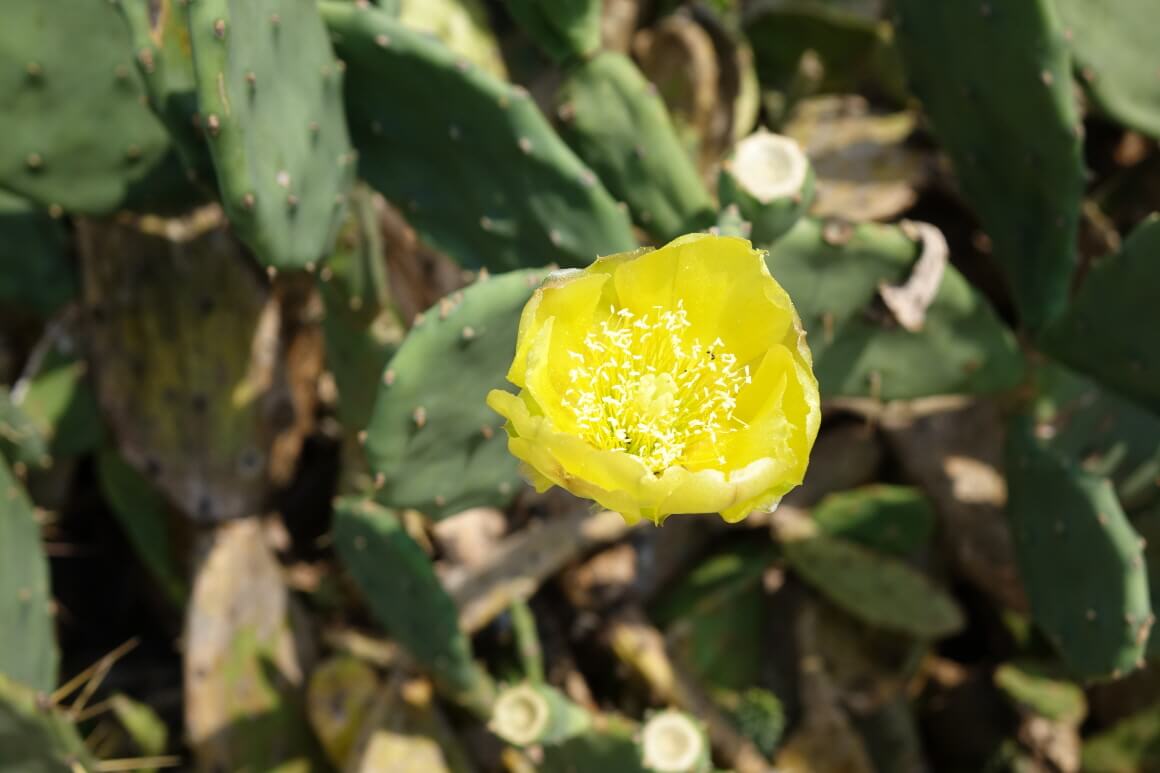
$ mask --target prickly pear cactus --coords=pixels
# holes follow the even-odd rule
[[[0,153],[0,187],[48,207],[92,214],[108,213],[126,204],[139,203],[144,188],[154,197],[168,189],[184,189],[185,183],[164,128],[143,103],[144,89],[132,59],[133,51],[126,28],[113,2],[82,2],[62,13],[55,5],[7,0],[0,6],[5,20],[0,35],[0,102],[6,106],[0,115],[0,136],[5,137]]]
[[[44,704],[43,695],[0,674],[0,750],[0,773],[87,773],[98,769],[96,762],[85,746],[74,724],[54,707]]]
[[[956,0],[934,3],[924,0],[901,0],[895,3],[897,40],[913,90],[920,100],[944,149],[951,155],[964,197],[979,216],[992,241],[996,259],[1006,270],[1023,324],[1034,330],[1062,313],[1075,263],[1077,222],[1084,180],[1080,137],[1082,130],[1072,92],[1071,67],[1062,25],[1051,0],[1004,3]]]
[[[788,565],[807,582],[848,613],[877,627],[918,637],[934,639],[954,633],[964,625],[963,616],[955,601],[925,576],[899,560],[844,540],[821,535],[787,540],[783,544]]]
[[[659,241],[668,241],[684,233],[705,229],[715,221],[714,203],[676,133],[664,103],[630,58],[607,50],[570,67],[556,96],[556,110],[562,136],[583,160],[592,167],[613,194],[627,202],[635,222]]]
[[[13,401],[9,390],[5,387],[0,386],[0,458],[6,458],[10,464],[21,464],[31,466],[47,467],[51,461],[45,436],[30,417]]]
[[[62,223],[26,200],[0,190],[0,303],[7,308],[22,308],[47,317],[75,296],[76,289],[75,273],[67,255],[68,246],[67,233]]]
[[[279,306],[239,243],[224,229],[217,212],[203,210],[185,220],[159,221],[150,219],[112,224],[87,222],[80,226],[88,341],[100,404],[125,459],[163,491],[187,516],[204,523],[257,513],[266,491],[266,472],[273,438],[294,418],[293,401],[283,372],[275,370],[279,348]]]
[[[1126,240],[1118,253],[1104,258],[1093,266],[1064,315],[1043,334],[1042,346],[1058,359],[1160,415],[1160,358],[1155,347],[1139,334],[1139,329],[1154,329],[1160,318],[1157,311],[1155,288],[1160,281],[1160,264],[1156,259],[1160,246],[1160,215],[1153,215],[1138,226]]]
[[[212,163],[201,127],[193,55],[189,40],[188,4],[182,0],[119,0],[115,5],[121,10],[129,30],[137,67],[143,82],[150,107],[166,127],[192,181],[201,183],[211,191],[217,191]]]
[[[48,564],[41,545],[40,528],[31,505],[20,483],[16,480],[4,459],[0,456],[0,627],[11,634],[0,638],[0,673],[42,692],[51,692],[57,685],[57,654],[54,625],[49,608],[50,598]],[[0,740],[5,736],[0,730]],[[0,744],[7,751],[7,744]]]
[[[987,393],[1013,387],[1022,376],[1023,362],[1011,333],[1000,321],[985,298],[951,266],[946,266],[919,330],[913,332],[902,327],[881,301],[882,286],[902,283],[923,250],[939,248],[921,237],[922,230],[873,224],[851,225],[805,218],[772,246],[766,260],[772,274],[791,295],[807,330],[819,384],[824,396],[872,396],[887,400],[953,393]]]
[[[500,418],[486,406],[485,399],[489,390],[502,387],[514,350],[521,310],[546,272],[531,269],[486,278],[442,300],[417,322],[383,372],[372,418],[367,427],[366,449],[372,470],[381,476],[377,500],[390,506],[416,508],[435,519],[474,506],[505,505],[520,487],[516,461],[508,453]]]
[[[722,166],[718,179],[718,196],[722,206],[735,205],[743,218],[752,224],[751,240],[760,247],[770,245],[790,229],[812,204],[814,193],[814,172],[806,155],[794,140],[764,131],[758,131],[738,143],[731,155]]]
[[[1034,620],[1059,651],[1070,670],[1078,677],[1093,678],[1131,671],[1142,658],[1153,621],[1141,539],[1129,523],[1108,480],[1081,469],[1044,446],[1034,435],[1030,420],[1020,418],[1009,427],[1006,456],[1009,492],[1008,506],[1019,569],[1027,591]]]
[[[339,53],[347,62],[346,107],[353,137],[360,151],[360,172],[369,183],[400,209],[425,240],[463,265],[499,271],[554,262],[564,265],[588,265],[595,257],[636,247],[629,220],[592,172],[562,142],[524,90],[502,82],[423,34],[407,28],[381,11],[340,2],[323,2],[321,8]],[[385,103],[381,97],[384,82],[392,84],[392,99]]]
[[[1097,107],[1119,123],[1155,137],[1160,137],[1160,56],[1155,45],[1156,27],[1152,15],[1156,8],[1147,0],[1053,0],[1064,25],[1064,33],[1074,59],[1080,82]]]
[[[832,494],[821,501],[812,511],[815,523],[824,534],[858,543],[866,547],[899,557],[912,556],[928,543],[935,529],[936,515],[930,501],[915,487],[879,484]]]
[[[432,676],[449,697],[483,717],[489,717],[495,689],[488,675],[474,662],[470,641],[459,627],[456,608],[435,574],[430,560],[404,529],[395,514],[369,501],[342,497],[335,504],[334,541],[342,562],[363,594],[374,616],[393,638],[430,671]]]
[[[304,268],[323,259],[330,250],[355,173],[355,159],[345,123],[342,96],[343,64],[336,60],[314,2],[307,0],[199,0],[189,5],[189,40],[192,47],[201,119],[217,173],[222,202],[234,228],[264,264],[282,269]]]
[[[505,0],[509,12],[544,52],[558,63],[587,58],[598,50],[601,42],[601,22],[602,0],[554,0],[550,4],[539,0]]]

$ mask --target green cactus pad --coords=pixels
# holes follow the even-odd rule
[[[1080,136],[1082,128],[1072,92],[1071,66],[1061,24],[1050,0],[1026,0],[1018,3],[982,2],[975,0],[901,0],[895,3],[897,39],[914,93],[921,99],[937,137],[952,158],[964,198],[972,206],[992,240],[995,257],[1007,273],[1023,324],[1034,330],[1062,313],[1076,259],[1076,234],[1084,177]]]
[[[788,231],[809,208],[814,197],[814,173],[807,157],[794,140],[760,130],[739,142],[730,158],[723,164],[718,179],[718,196],[722,207],[735,205],[743,218],[752,223],[751,240],[760,247],[770,245]]]
[[[394,513],[366,500],[341,498],[335,502],[334,544],[345,568],[361,591],[376,620],[417,660],[425,666],[447,696],[483,717],[490,716],[494,688],[488,675],[473,660],[470,641],[459,626],[457,608],[435,574],[431,561],[405,530]]]
[[[911,556],[928,544],[936,526],[936,515],[930,502],[918,489],[911,487],[879,484],[830,495],[821,501],[812,511],[813,518],[823,533],[855,542],[872,549],[903,558]]]
[[[1009,492],[1008,507],[1019,570],[1025,585],[1034,621],[1058,649],[1070,671],[1080,678],[1095,678],[1133,670],[1141,659],[1153,620],[1141,541],[1125,516],[1108,479],[1088,473],[1051,451],[1036,439],[1031,422],[1021,417],[1009,427],[1006,456]]]
[[[5,308],[23,308],[43,316],[49,316],[76,295],[75,271],[68,255],[67,233],[62,223],[23,199],[0,190],[0,304]]]
[[[46,207],[53,206],[72,212],[96,214],[110,213],[126,203],[140,203],[140,193],[162,194],[162,186],[184,188],[185,182],[163,126],[143,103],[144,89],[134,64],[129,35],[113,2],[82,2],[69,7],[66,13],[51,3],[5,0],[2,5],[4,23],[0,32],[0,128],[0,186]]]
[[[475,506],[505,506],[521,487],[516,460],[508,452],[501,419],[485,405],[489,390],[506,387],[506,373],[513,356],[521,311],[546,272],[528,269],[487,278],[439,302],[416,323],[385,370],[367,433],[366,448],[371,468],[383,478],[376,499],[389,506],[415,508],[436,519]]]
[[[1044,332],[1041,342],[1045,350],[1063,362],[1160,415],[1160,358],[1157,347],[1139,331],[1160,328],[1160,308],[1157,304],[1155,288],[1160,284],[1160,261],[1155,260],[1160,251],[1160,215],[1153,215],[1138,226],[1124,242],[1120,252],[1102,259],[1089,272],[1064,316]]]
[[[1160,478],[1160,418],[1129,400],[1102,388],[1087,378],[1049,361],[1037,369],[1035,374],[1036,390],[1035,418],[1038,434],[1052,450],[1079,465],[1087,472],[1111,479],[1124,509],[1130,512],[1160,499],[1160,488],[1154,482]]]
[[[921,250],[901,227],[867,224],[855,226],[804,218],[771,247],[766,260],[772,274],[792,297],[809,335],[815,370],[824,396],[876,396],[886,400],[905,399],[937,394],[996,392],[1015,386],[1022,377],[1023,361],[1011,332],[1002,324],[983,295],[971,287],[955,269],[948,265],[921,331],[909,332],[896,324],[878,297],[880,283],[895,285],[904,281]]]
[[[620,717],[608,716],[595,720],[593,729],[558,744],[543,747],[544,759],[542,770],[546,773],[567,773],[585,771],[604,771],[608,773],[650,773],[642,765],[639,749],[634,739],[640,729],[633,723]]]
[[[954,600],[925,576],[899,560],[848,541],[820,535],[786,541],[783,546],[788,564],[805,581],[846,612],[876,627],[921,638],[935,639],[955,633],[964,625],[963,615]]]
[[[1075,726],[1082,722],[1087,713],[1087,702],[1082,687],[1066,680],[1046,663],[1035,661],[1012,661],[999,665],[994,672],[994,683],[1006,696],[1016,708],[1058,722]]]
[[[601,26],[602,0],[506,0],[507,9],[539,47],[558,64],[588,57],[596,52],[601,42]]]
[[[1065,29],[1081,83],[1098,108],[1119,123],[1160,139],[1160,49],[1156,47],[1157,28],[1155,21],[1156,6],[1149,0],[1054,0]]]
[[[88,773],[98,769],[95,761],[85,746],[75,726],[58,710],[45,704],[43,696],[0,673],[0,751],[0,773]]]
[[[463,265],[498,271],[555,263],[572,266],[587,265],[597,256],[633,249],[636,245],[629,219],[594,175],[555,134],[526,91],[496,79],[426,35],[406,27],[380,11],[339,2],[324,2],[321,6],[340,55],[347,61],[346,103],[352,134],[360,153],[360,172],[366,180],[399,207],[425,240]],[[391,99],[382,99],[384,84],[390,84]]]
[[[188,29],[188,3],[183,0],[117,0],[127,24],[135,54],[135,61],[143,82],[150,106],[166,127],[192,179],[206,184],[216,191],[212,161],[200,124],[196,76]]]
[[[1083,744],[1081,770],[1085,773],[1146,773],[1160,769],[1160,704],[1155,704],[1120,721],[1110,728],[1086,740]]]
[[[192,46],[202,125],[213,157],[223,204],[234,228],[265,265],[294,270],[319,261],[329,252],[343,213],[345,197],[354,179],[355,161],[344,118],[342,87],[344,65],[336,60],[314,3],[309,0],[199,0],[189,5],[189,39]]]
[[[0,456],[0,629],[10,633],[0,637],[0,673],[42,692],[51,692],[56,686],[58,661],[54,625],[49,608],[50,597],[48,563],[41,544],[40,528],[26,494],[4,460]],[[0,729],[0,749],[9,749],[3,741],[4,733]]]
[[[66,334],[56,338],[37,371],[30,381],[19,408],[46,441],[49,455],[54,458],[79,456],[95,450],[100,444],[104,435],[102,421],[88,372],[88,365],[78,351],[79,341]]]
[[[710,194],[675,131],[664,102],[629,58],[608,50],[569,68],[556,97],[561,136],[598,174],[611,193],[627,202],[635,222],[659,241],[667,241],[685,233],[702,230],[714,223],[716,215]]]
[[[97,458],[97,476],[105,499],[140,559],[170,601],[180,607],[189,595],[189,588],[184,572],[174,558],[168,526],[169,508],[163,496],[149,481],[126,462],[110,447],[101,450]]]
[[[739,690],[758,681],[764,656],[763,633],[766,623],[765,597],[761,585],[761,577],[776,558],[776,549],[769,544],[759,545],[740,545],[709,556],[673,584],[652,606],[650,614],[665,631],[674,655],[692,676],[707,686],[727,690]]]
[[[6,458],[11,465],[19,464],[46,467],[51,463],[47,441],[37,424],[12,400],[10,392],[6,387],[0,386],[0,458]]]

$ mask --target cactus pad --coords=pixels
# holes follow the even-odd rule
[[[163,126],[143,103],[144,90],[134,63],[128,34],[113,2],[80,2],[63,13],[57,5],[11,0],[3,3],[4,22],[0,31],[0,123],[0,186],[38,203],[70,211],[96,214],[115,211],[149,184],[163,181],[185,185]]]
[[[1072,92],[1071,66],[1061,25],[1051,0],[1027,0],[1016,3],[980,2],[976,0],[901,0],[895,3],[897,39],[913,90],[921,100],[938,138],[952,158],[964,197],[977,214],[991,238],[996,259],[1006,270],[1023,323],[1034,330],[1063,312],[1076,256],[1076,234],[1084,177],[1080,137],[1082,129]]]
[[[601,14],[603,4],[601,0],[553,0],[549,3],[542,0],[506,0],[507,9],[539,47],[558,64],[586,58],[597,51],[601,42]]]
[[[1092,678],[1130,671],[1141,660],[1153,620],[1141,541],[1125,516],[1107,479],[1085,472],[1045,447],[1034,435],[1030,421],[1020,418],[1009,428],[1006,457],[1009,492],[1008,506],[1019,569],[1025,585],[1035,622],[1058,649],[1069,669],[1079,677]]]
[[[936,526],[936,515],[930,501],[917,489],[911,487],[880,484],[833,494],[822,500],[813,510],[813,518],[822,532],[833,537],[839,537],[888,554],[900,557],[911,556],[928,544]]]
[[[876,396],[890,401],[936,394],[994,392],[1014,386],[1022,376],[1023,364],[1014,339],[987,302],[953,267],[947,266],[921,330],[913,333],[897,325],[878,297],[880,285],[902,283],[921,249],[902,227],[867,224],[855,226],[804,218],[771,247],[766,260],[772,274],[791,295],[807,330],[815,368],[823,396]]]
[[[1155,260],[1160,251],[1160,215],[1154,215],[1138,226],[1124,242],[1119,253],[1104,258],[1091,269],[1064,316],[1043,333],[1043,348],[1065,363],[1139,403],[1160,415],[1160,359],[1157,348],[1139,331],[1160,328],[1160,308],[1157,304],[1155,289],[1160,283],[1160,261]]]
[[[628,217],[590,171],[557,136],[525,90],[503,83],[424,34],[406,27],[377,9],[326,1],[321,6],[339,53],[347,61],[346,103],[352,134],[359,148],[361,176],[401,209],[425,241],[464,265],[499,271],[554,262],[564,265],[587,265],[596,257],[636,247]],[[383,86],[391,83],[391,100],[382,100]]]
[[[73,723],[54,707],[44,705],[43,697],[27,687],[8,679],[4,674],[0,674],[0,750],[0,773],[85,773],[98,769]]]
[[[1156,46],[1155,7],[1150,0],[1053,0],[1062,19],[1081,82],[1097,107],[1123,125],[1160,139],[1160,54]]]
[[[818,535],[810,537],[788,540],[784,543],[785,557],[790,567],[808,583],[846,612],[876,627],[922,638],[934,639],[956,633],[964,624],[963,615],[954,600],[922,574],[896,559],[841,539]]]
[[[381,475],[382,487],[375,499],[390,506],[415,508],[437,518],[474,506],[507,505],[520,486],[516,461],[508,452],[500,418],[484,403],[488,391],[506,385],[506,372],[514,354],[517,329],[523,307],[546,272],[530,270],[490,277],[448,297],[424,314],[422,321],[414,326],[384,372],[367,435],[366,449],[372,470]]]
[[[6,458],[11,465],[20,464],[47,467],[51,461],[45,436],[33,420],[17,405],[13,401],[7,387],[0,386],[0,458]]]
[[[688,232],[704,230],[716,220],[712,199],[675,131],[664,102],[628,57],[609,50],[570,67],[556,97],[561,136],[597,173],[612,193],[627,202],[635,222],[659,241],[667,241]]]
[[[26,494],[0,456],[0,629],[11,633],[0,638],[0,673],[42,692],[51,692],[57,685],[57,653],[53,620],[49,608],[50,597],[48,563],[41,544],[40,528]],[[0,730],[0,749],[9,750]]]
[[[392,637],[429,670],[435,680],[449,697],[484,717],[489,716],[494,689],[488,676],[473,660],[470,641],[458,625],[457,608],[435,574],[431,561],[404,529],[395,514],[369,501],[341,497],[335,504],[334,543],[345,568],[361,591],[373,615]]]
[[[67,233],[61,222],[35,207],[29,202],[0,190],[0,304],[7,308],[24,308],[48,317],[76,294],[74,267],[68,259]]]
[[[217,173],[223,204],[235,229],[263,263],[283,269],[298,269],[321,260],[329,251],[343,213],[345,196],[354,179],[355,157],[350,145],[342,103],[343,64],[335,59],[314,2],[307,0],[199,0],[189,5],[189,39],[192,46],[201,118]]]

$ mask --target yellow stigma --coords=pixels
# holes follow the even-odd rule
[[[568,375],[572,386],[565,392],[562,404],[573,411],[580,435],[591,444],[604,450],[621,450],[640,458],[656,474],[676,464],[692,469],[725,461],[720,449],[720,437],[745,424],[734,416],[738,393],[750,380],[749,367],[738,368],[736,356],[726,351],[720,338],[708,344],[689,335],[691,324],[681,301],[675,310],[656,307],[653,312],[638,316],[624,308],[610,308],[608,317],[587,333],[581,350],[568,352],[574,363]]]

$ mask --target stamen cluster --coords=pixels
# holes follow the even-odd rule
[[[720,337],[707,345],[688,334],[691,325],[682,301],[673,310],[655,306],[653,312],[637,315],[625,308],[611,307],[608,317],[586,335],[581,350],[568,352],[573,362],[568,375],[572,386],[566,390],[561,404],[573,411],[581,437],[603,450],[622,450],[639,458],[656,474],[675,464],[693,468],[714,462],[725,463],[720,444],[721,437],[745,424],[734,415],[740,389],[751,381],[748,364],[739,369],[736,356],[726,350]]]

